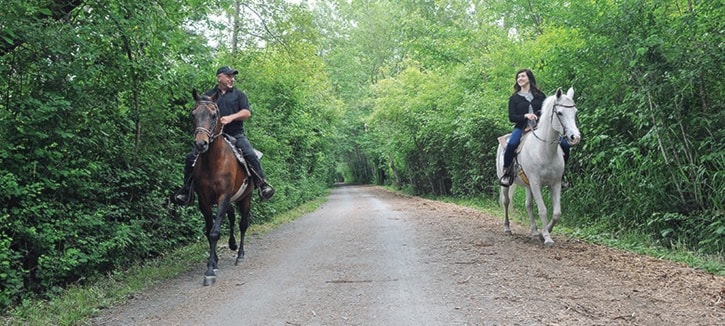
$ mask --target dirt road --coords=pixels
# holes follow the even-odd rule
[[[107,311],[92,322],[97,325],[725,325],[725,279],[676,264],[567,239],[554,231],[554,248],[546,248],[528,235],[528,227],[513,225],[514,236],[504,236],[501,219],[459,206],[399,195],[371,186],[346,186],[336,188],[324,206],[268,234],[248,237],[246,262],[233,267],[233,252],[224,249],[216,285],[202,287],[203,262],[181,277],[139,296],[127,304]]]

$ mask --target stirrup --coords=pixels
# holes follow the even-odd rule
[[[275,189],[272,186],[265,182],[261,182],[261,184],[258,188],[258,192],[260,197],[263,201],[269,200],[275,193]]]
[[[194,200],[194,193],[191,188],[187,189],[183,188],[171,194],[169,199],[171,203],[181,206],[187,206],[191,204]]]
[[[515,178],[513,174],[513,167],[509,167],[509,168],[504,170],[504,173],[499,180],[500,185],[506,187],[510,187],[514,182]]]

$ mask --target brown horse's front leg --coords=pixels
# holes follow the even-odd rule
[[[216,250],[217,243],[220,237],[221,223],[222,219],[229,208],[230,203],[228,196],[218,203],[216,215],[210,228],[208,234],[210,253],[209,259],[207,263],[207,270],[205,273],[204,286],[212,285],[216,279],[216,275],[215,273],[218,268],[218,256]]]
[[[230,224],[229,231],[229,238],[228,243],[230,250],[235,251],[238,249],[234,233],[235,221],[235,216],[234,212],[233,205],[230,204],[228,209],[227,212],[228,219]]]
[[[207,263],[207,269],[205,273],[204,284],[206,286],[213,284],[215,280],[216,261],[218,261],[215,250],[215,245],[211,245],[214,242],[211,236],[211,232],[213,228],[214,220],[212,209],[212,205],[207,202],[209,201],[200,196],[199,199],[199,208],[204,218],[205,222],[204,234],[206,237],[210,246],[209,249],[209,255]]]

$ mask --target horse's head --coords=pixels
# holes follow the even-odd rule
[[[553,112],[560,124],[555,127],[562,134],[566,137],[569,144],[574,145],[578,144],[581,139],[580,133],[576,123],[577,109],[573,99],[574,91],[571,87],[564,95],[560,87],[556,92],[555,96],[556,98],[553,109]],[[556,127],[561,127],[561,130],[560,130]]]
[[[193,97],[196,102],[192,114],[194,125],[195,147],[198,152],[202,153],[208,150],[210,144],[215,138],[221,134],[221,123],[219,123],[219,111],[215,102],[217,95],[216,93],[211,97],[204,95],[199,95],[195,89],[193,91]]]

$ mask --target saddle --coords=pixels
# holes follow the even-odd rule
[[[524,130],[524,133],[521,139],[519,144],[516,149],[515,153],[517,154],[520,152],[525,141],[528,137],[532,129],[528,128]],[[497,138],[499,143],[499,144],[505,148],[507,146],[508,140],[510,137],[511,133],[509,133],[504,135]]]
[[[248,165],[246,161],[243,156],[243,153],[237,148],[236,143],[236,138],[230,135],[226,134],[222,134],[223,138],[225,142],[231,149],[240,165],[246,169],[247,175],[251,175]],[[261,153],[255,149],[255,154],[261,159]],[[192,168],[195,165],[198,158],[198,153],[192,164]]]
[[[517,155],[515,155],[514,158],[513,166],[511,167],[515,172],[521,178],[523,182],[527,185],[529,184],[528,178],[523,170],[519,165]],[[534,128],[526,128],[521,138],[520,142],[515,151],[515,154],[520,153],[523,144],[528,137],[530,133]],[[500,145],[504,148],[507,146],[511,133],[509,133],[504,135],[497,138]]]
[[[222,134],[222,137],[227,145],[228,145],[234,154],[239,164],[244,168],[247,175],[250,176],[252,175],[252,171],[244,158],[242,151],[236,146],[236,138],[228,134]],[[242,186],[232,198],[231,200],[234,201],[240,197],[249,184],[249,178],[247,178]],[[253,149],[256,156],[261,159],[263,153],[257,149]],[[197,155],[192,165],[195,166],[198,155]],[[191,191],[191,192],[193,196],[193,191]],[[193,182],[192,185],[193,188]]]

